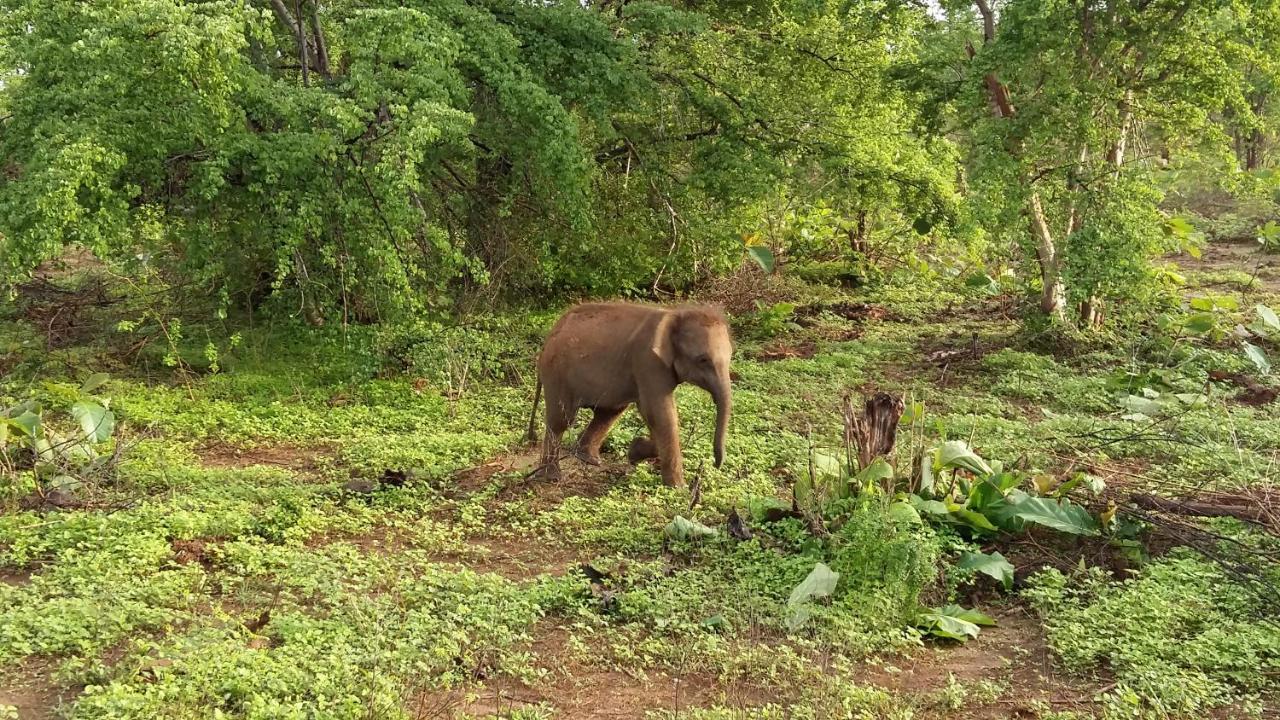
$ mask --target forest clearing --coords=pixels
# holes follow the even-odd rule
[[[1271,718],[1280,717],[1280,295],[1280,3],[1176,1],[774,3],[401,1],[0,0],[0,478],[0,718],[568,719]]]

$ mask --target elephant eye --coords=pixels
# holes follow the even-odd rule
[[[705,365],[711,363],[711,359],[709,355],[702,355],[697,358],[697,362]]]

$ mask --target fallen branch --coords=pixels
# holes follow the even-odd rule
[[[1131,502],[1145,509],[1199,517],[1231,517],[1264,526],[1269,517],[1263,508],[1249,505],[1183,501],[1168,499],[1144,493],[1136,493],[1131,496]]]

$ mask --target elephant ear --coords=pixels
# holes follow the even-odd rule
[[[661,318],[655,327],[651,350],[668,367],[673,366],[676,353],[675,338],[679,323],[679,318],[675,313],[667,312]]]

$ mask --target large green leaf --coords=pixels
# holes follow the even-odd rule
[[[1214,314],[1209,312],[1201,312],[1190,315],[1184,323],[1184,328],[1189,332],[1193,334],[1200,335],[1208,333],[1216,327],[1217,320]]]
[[[899,501],[890,504],[887,509],[887,513],[890,519],[896,522],[909,525],[918,525],[923,521],[918,511],[910,502]]]
[[[678,540],[693,540],[718,535],[718,531],[695,521],[689,520],[681,516],[677,516],[665,527],[664,532],[667,537]]]
[[[776,266],[776,260],[774,254],[768,247],[761,245],[754,245],[747,248],[748,255],[765,273],[770,274],[774,273]]]
[[[1271,364],[1265,352],[1260,348],[1246,341],[1242,342],[1246,355],[1262,375],[1268,375],[1271,370]]]
[[[991,473],[991,469],[985,461],[970,449],[965,441],[957,440],[944,442],[938,449],[937,458],[939,466],[943,468],[960,468],[978,475],[987,475]]]
[[[1000,529],[995,525],[982,513],[965,508],[952,509],[952,515],[960,519],[963,523],[980,530],[991,532],[996,532]]]
[[[790,630],[799,629],[811,616],[810,603],[815,600],[828,597],[834,593],[840,576],[820,561],[799,585],[792,590],[787,602],[787,624]]]
[[[88,393],[92,392],[106,382],[109,378],[109,374],[99,372],[91,375],[85,380],[81,387],[81,392]]]
[[[909,503],[920,512],[938,516],[949,516],[950,510],[945,503],[935,500],[926,499],[914,494],[907,497]]]
[[[97,402],[89,401],[81,401],[74,404],[71,409],[72,416],[78,421],[83,432],[83,438],[90,442],[103,442],[111,437],[115,426],[115,418],[112,412]]]
[[[864,487],[881,482],[885,480],[891,480],[894,476],[894,470],[886,460],[882,457],[877,457],[873,462],[859,472],[856,478],[859,482]]]
[[[1023,520],[1055,529],[1066,533],[1078,535],[1097,535],[1100,531],[1097,520],[1086,509],[1066,499],[1055,501],[1047,498],[1027,496],[1016,504],[1016,516]]]
[[[939,607],[921,613],[917,616],[916,625],[933,636],[964,642],[971,638],[977,637],[980,631],[980,625],[994,625],[995,621],[985,614],[953,605]]]
[[[37,437],[41,435],[41,415],[30,411],[25,411],[15,417],[9,419],[10,426],[26,437],[31,438]]]
[[[1006,590],[1011,589],[1014,578],[1014,566],[999,552],[988,554],[982,553],[966,552],[961,555],[956,567],[970,570],[987,575],[1002,584]]]
[[[814,473],[819,476],[834,477],[840,477],[844,475],[844,465],[840,458],[826,453],[814,451],[813,456]]]
[[[1137,395],[1127,395],[1121,402],[1122,407],[1130,412],[1150,417],[1160,414],[1164,409],[1163,405],[1155,400],[1145,397]]]
[[[1273,330],[1280,332],[1280,318],[1274,310],[1267,305],[1259,304],[1254,308],[1257,314],[1264,325]]]

